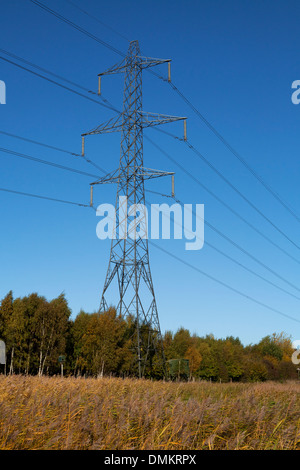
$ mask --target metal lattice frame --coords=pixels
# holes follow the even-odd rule
[[[145,208],[145,195],[144,180],[173,174],[173,173],[143,168],[143,128],[159,124],[185,119],[181,117],[168,116],[151,113],[142,113],[142,69],[170,61],[140,57],[138,41],[132,41],[129,46],[128,54],[121,64],[116,65],[100,75],[125,72],[124,89],[123,112],[116,117],[81,136],[117,131],[121,131],[121,146],[120,161],[118,170],[105,176],[92,184],[102,184],[112,182],[118,183],[116,202],[116,220],[115,229],[119,236],[112,239],[109,264],[102,294],[100,306],[100,311],[108,310],[107,292],[113,281],[117,279],[119,295],[117,307],[117,313],[125,317],[129,315],[134,319],[135,327],[135,341],[138,364],[139,377],[143,377],[147,365],[155,353],[165,374],[165,360],[158,314],[149,261],[148,243],[147,239],[137,236],[136,225],[131,228],[131,233],[120,238],[120,231],[125,225],[125,219],[127,212],[127,206],[141,204]],[[139,213],[139,226],[147,223],[146,214]]]

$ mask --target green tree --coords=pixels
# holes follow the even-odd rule
[[[0,338],[7,342],[8,338],[7,337],[7,331],[9,322],[11,317],[13,313],[13,295],[12,291],[8,291],[10,292],[2,299],[0,306]]]
[[[115,309],[111,308],[106,312],[90,314],[87,318],[82,312],[78,321],[82,324],[85,323],[85,327],[78,336],[80,339],[80,344],[79,349],[82,362],[89,372],[97,376],[102,376],[105,374],[116,373],[120,370],[124,357],[123,353],[124,345],[124,340],[126,328],[126,323],[121,316],[117,315]],[[79,332],[79,325],[76,318],[74,325],[78,332]]]
[[[199,351],[193,343],[187,350],[185,356],[185,358],[189,360],[189,366],[190,378],[195,377],[198,375],[199,368],[202,361],[202,357]]]
[[[33,345],[32,324],[32,318],[34,314],[34,310],[38,303],[38,294],[32,294],[28,297],[20,298],[15,299],[13,305],[13,312],[9,322],[7,328],[11,350],[10,353],[10,373],[17,372],[29,373],[30,364]]]
[[[266,366],[263,362],[261,358],[254,356],[250,353],[251,354],[246,354],[243,358],[243,369],[242,380],[246,382],[258,382],[267,380],[268,374],[268,370]]]
[[[71,334],[73,339],[74,373],[75,375],[79,374],[81,375],[88,371],[89,366],[86,354],[84,352],[84,336],[88,326],[91,316],[91,315],[81,310],[75,319],[71,327]]]
[[[218,372],[219,370],[217,358],[213,350],[213,344],[211,338],[206,337],[206,338],[200,340],[198,348],[200,355],[201,353],[202,360],[200,364],[199,371],[199,377],[200,377],[206,380],[218,380]]]
[[[174,351],[176,355],[176,358],[184,358],[186,353],[188,349],[191,345],[192,344],[191,337],[189,330],[186,329],[182,327],[178,329],[173,338],[173,345]]]
[[[43,375],[46,366],[48,369],[56,369],[57,367],[58,357],[65,354],[67,332],[68,334],[69,318],[71,313],[64,295],[62,294],[49,302],[44,301],[36,311],[34,319],[34,328],[35,342],[38,353],[38,374]]]
[[[173,332],[168,330],[167,332],[166,330],[163,336],[163,344],[165,356],[166,360],[169,360],[175,358],[177,355],[174,344]]]
[[[269,356],[273,357],[279,361],[281,361],[283,357],[283,352],[280,346],[276,340],[276,338],[273,334],[273,336],[267,336],[263,338],[262,339],[258,344],[256,348],[253,348],[257,351],[263,356]]]

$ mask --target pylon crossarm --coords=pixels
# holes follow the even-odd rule
[[[90,184],[93,185],[102,184],[113,183],[118,183],[119,181],[119,176],[116,176],[117,173],[119,173],[119,169],[118,169],[113,172],[109,173],[103,177],[102,177],[95,181]]]
[[[128,121],[128,124],[130,124],[132,116],[131,115],[125,116],[124,113],[120,113],[117,117],[112,118],[108,121],[100,125],[88,132],[82,134],[82,137],[89,135],[108,133],[113,132],[122,131],[122,127],[126,123],[123,121]],[[150,127],[157,125],[169,123],[188,119],[185,117],[181,117],[165,115],[156,113],[146,112],[137,112],[142,118],[142,124],[143,128]]]
[[[145,180],[147,179],[151,179],[166,176],[171,176],[175,174],[174,172],[168,172],[159,170],[155,170],[143,167],[143,168],[140,169],[140,174]]]
[[[126,68],[126,59],[125,57],[122,61],[110,67],[110,68],[103,72],[98,74],[98,77],[101,76],[113,74],[117,73],[124,72]]]
[[[171,62],[171,59],[159,59],[146,57],[138,56],[137,59],[139,59],[138,65],[142,67],[143,69],[158,65]]]
[[[169,172],[158,170],[151,169],[143,167],[140,167],[133,171],[129,177],[127,183],[131,177],[131,179],[135,177],[140,177],[144,180],[162,177],[165,176],[172,176],[176,174],[173,172]],[[104,184],[113,183],[119,183],[122,177],[119,173],[119,168],[113,172],[109,173],[106,175],[89,184],[91,185]]]
[[[185,120],[188,118],[184,117],[181,117],[165,115],[156,113],[146,112],[141,112],[142,117],[143,127],[149,127],[157,125],[169,123],[174,122],[181,120]]]
[[[100,125],[90,131],[86,133],[82,134],[82,137],[89,135],[99,134],[113,132],[120,131],[122,130],[123,118],[123,113],[121,113],[116,117],[112,118],[108,121],[107,122]]]

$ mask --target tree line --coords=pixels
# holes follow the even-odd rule
[[[71,319],[71,312],[64,294],[50,301],[35,293],[15,300],[11,291],[2,300],[0,306],[0,339],[6,343],[6,359],[5,374],[22,374],[55,375],[61,372],[60,358],[65,358],[63,374],[77,376],[93,376],[97,377],[106,375],[135,377],[138,373],[135,344],[135,323],[133,318],[122,318],[113,307],[102,313],[87,313],[81,310],[75,319]],[[164,351],[167,364],[173,364],[173,378],[184,378],[180,366],[180,359],[188,360],[189,368],[184,373],[186,379],[216,381],[256,381],[297,379],[297,367],[290,361],[293,351],[291,339],[284,333],[267,335],[257,344],[244,346],[239,339],[232,336],[217,340],[212,334],[201,337],[182,327],[175,332],[166,331],[163,336]],[[145,377],[162,378],[163,372],[160,365],[153,357],[151,369],[146,369]]]

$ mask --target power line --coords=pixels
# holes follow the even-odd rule
[[[181,258],[177,256],[165,249],[159,246],[151,240],[148,240],[149,243],[169,256],[175,259],[179,262],[187,266],[197,272],[207,277],[215,282],[245,298],[267,309],[296,322],[300,323],[300,321],[294,317],[291,316],[260,301],[220,280],[201,270],[197,267],[189,263]],[[5,188],[0,188],[0,191],[6,192],[19,195],[63,203],[74,205],[82,207],[91,208],[96,211],[96,209],[93,205],[92,207],[86,204],[79,203],[71,201],[63,200],[35,194],[23,192],[12,190]]]
[[[96,100],[77,91],[60,83],[42,75],[21,65],[2,56],[0,56],[0,59],[13,65],[23,70],[25,70],[36,76],[45,80],[60,87],[73,93],[99,105],[108,109],[115,111],[115,108],[109,105]]]
[[[35,194],[24,192],[9,189],[5,188],[0,188],[0,191],[5,192],[11,193],[19,195],[25,196],[42,199],[57,202],[73,205],[84,207],[90,207],[89,205],[75,202],[71,201],[54,198]]]
[[[15,137],[40,145],[51,148],[68,153],[69,153],[72,155],[79,156],[79,154],[78,154],[60,149],[56,147],[46,145],[39,142],[34,141],[30,141],[30,139],[22,138],[22,137],[11,134],[6,133],[2,131],[3,134],[9,135],[13,137]],[[189,147],[199,156],[201,155],[201,158],[204,159],[205,163],[209,164],[210,167],[214,169],[223,180],[225,178],[209,161],[201,154],[189,143],[188,142]],[[106,172],[101,168],[101,167],[91,160],[86,157],[84,157],[86,161],[104,173]],[[168,132],[158,129],[156,130],[158,130],[173,137],[178,139],[179,140],[183,140],[175,136]],[[240,197],[246,198],[229,182],[226,178],[226,182],[233,188],[242,196]],[[270,221],[267,218],[267,220],[283,234],[283,232]],[[291,257],[286,251],[279,247],[275,244],[278,248],[286,254]],[[258,210],[247,198],[248,203],[250,203],[250,205],[258,211]],[[36,74],[37,75],[41,78],[48,80],[47,78],[40,75],[41,74]],[[57,83],[50,80],[51,81],[56,84],[65,88],[63,85]],[[24,69],[34,74],[36,73],[28,69]],[[12,63],[17,66],[22,68],[24,68],[14,63],[10,61],[8,62]],[[78,93],[73,90],[69,88],[67,88],[70,91],[76,93]],[[90,99],[90,98],[80,94],[82,96],[88,99]],[[284,233],[284,237],[285,236],[293,243],[289,238]],[[34,64],[30,64],[38,68],[40,68]],[[268,240],[274,245],[274,241],[273,243],[269,238]],[[113,109],[115,112],[116,110],[116,109],[111,107],[110,109]],[[99,104],[102,104],[97,101],[93,100]],[[260,210],[259,213],[265,217],[261,212]],[[262,233],[258,231],[258,230],[254,228],[257,232]],[[25,59],[22,59],[18,57],[18,59],[23,60]],[[207,190],[208,192],[208,188],[204,188]],[[2,60],[8,60],[6,59],[2,58],[4,59]],[[52,73],[48,71],[46,71],[49,73]],[[292,258],[295,260],[295,259],[293,256]],[[247,221],[248,225],[250,224]],[[267,238],[264,236],[263,234],[264,238]],[[204,187],[203,183],[202,186]],[[229,210],[233,211],[232,209]],[[78,86],[78,85],[79,84],[75,85]],[[240,216],[239,216],[240,218],[242,217]],[[244,221],[246,220],[244,219],[243,219]]]
[[[247,294],[246,294],[239,290],[220,280],[201,270],[197,267],[170,252],[159,246],[151,240],[148,240],[151,245],[152,245],[169,256],[173,258],[197,272],[219,284],[226,288],[251,301],[267,309],[296,322],[300,323],[300,320],[287,314],[264,303]]]
[[[96,21],[102,25],[109,29],[123,39],[127,40],[125,41],[130,41],[129,39],[115,29],[105,23],[95,16],[91,14],[77,5],[70,0],[65,0],[65,1],[73,6],[83,13]]]
[[[299,299],[298,297],[275,284],[251,270],[244,265],[215,247],[211,243],[206,242],[206,244],[241,267],[242,267],[271,285],[279,289],[287,294]],[[86,207],[90,207],[90,206],[83,204],[73,202],[50,197],[42,196],[34,194],[11,190],[5,188],[1,188],[1,191],[4,191],[17,194],[34,197],[42,199],[46,199],[52,201],[66,203]],[[32,159],[32,157],[25,155],[10,151],[6,149],[0,149],[2,151],[6,151],[10,153],[23,156]],[[184,204],[177,199],[176,201],[182,205]],[[280,276],[281,279],[288,283],[285,279]],[[215,230],[217,230],[209,224],[208,225]],[[47,162],[47,164],[52,164],[52,162]],[[269,271],[270,269],[264,265]],[[276,275],[272,270],[271,272]],[[293,284],[292,286],[296,288]],[[64,169],[67,167],[63,167]],[[149,191],[154,192],[155,191]],[[168,195],[163,195],[166,196]]]
[[[84,172],[50,162],[33,157],[28,155],[22,154],[6,149],[1,148],[0,151],[6,152],[14,155],[41,163],[57,167],[66,170],[82,174],[86,176],[98,177],[98,175],[95,175]],[[87,162],[88,162],[99,169],[103,172],[106,172],[96,164],[89,159],[85,158]],[[250,256],[269,270],[271,269],[259,261],[243,249],[240,247],[238,248],[241,249]],[[30,142],[37,143],[40,145],[46,145],[35,141]],[[270,271],[278,277],[278,274],[272,270]],[[297,287],[285,280],[287,282],[295,288],[298,289]],[[223,234],[220,236],[226,237],[227,241],[228,238]],[[55,148],[58,150],[66,151],[61,149]],[[218,230],[211,226],[215,231]],[[11,134],[9,135],[16,137],[15,135]],[[73,156],[73,152],[67,152],[72,154]],[[22,139],[30,141],[29,139]],[[281,276],[279,277],[284,280]],[[219,234],[222,233],[218,231]],[[239,246],[235,244],[236,247]],[[53,146],[48,146],[51,147]]]
[[[204,245],[211,248],[237,265],[270,285],[290,296],[300,301],[300,297],[288,291],[277,284],[274,283],[263,276],[254,271],[224,252],[206,240]],[[184,205],[181,201],[177,199],[172,196],[165,195],[155,191],[148,190],[148,192],[160,195],[164,197],[168,197],[172,199],[180,205],[184,210],[188,210],[196,216],[200,220],[204,223],[204,219],[198,217],[198,215],[184,206]],[[174,224],[178,225],[178,226],[182,227],[182,224],[177,221],[174,216]],[[152,207],[159,212],[159,209],[154,206],[151,206],[151,210],[152,212]],[[188,231],[191,234],[195,236],[194,232]],[[185,227],[185,234],[187,231]]]
[[[81,156],[81,155],[77,153],[64,149],[54,146],[48,144],[42,143],[38,141],[30,139],[14,134],[10,133],[0,130],[0,134],[8,136],[14,138],[30,143],[41,146],[61,152],[66,153],[72,156],[82,157]]]
[[[90,94],[96,95],[105,103],[111,107],[109,109],[115,110],[117,112],[118,112],[110,102],[103,97],[103,95],[99,95],[95,92],[79,84],[53,72],[37,65],[32,62],[25,59],[6,50],[0,48],[0,52],[10,57],[18,60],[23,63],[39,70],[45,73],[68,83]]]
[[[116,112],[119,112],[109,101],[101,96],[101,98],[106,104],[100,103],[100,102],[82,94],[74,90],[59,83],[33,71],[14,62],[4,58],[0,56],[0,60],[1,59],[10,63],[39,77],[65,89],[74,93],[91,101],[101,105],[107,108]],[[83,158],[87,162],[104,173],[106,172],[100,166],[84,155],[80,155],[76,153],[36,141],[32,140],[13,134],[2,131],[0,131],[3,135],[5,135],[42,146],[56,150],[62,152],[67,153],[73,156],[79,156]],[[80,85],[50,71],[28,61],[7,51],[0,49],[4,53],[36,68],[61,79],[78,87],[90,93],[95,93]]]
[[[0,133],[7,135],[27,141],[40,145],[51,148],[74,155],[79,155],[69,151],[67,150],[58,148],[53,146],[29,139],[12,134],[7,133],[0,130]],[[234,262],[241,265],[241,264],[229,256],[222,252],[217,248],[207,242],[205,243],[210,246],[214,249],[233,261]],[[95,163],[90,160],[86,158],[86,160],[90,163],[94,165],[98,168],[104,173],[108,173],[104,169],[99,167]],[[151,139],[147,138],[152,144],[166,155],[168,155],[163,150],[154,143]],[[157,193],[154,191],[148,190],[148,192],[159,194],[161,194],[162,193]],[[17,152],[8,151],[6,148],[5,151],[15,154]],[[27,157],[31,160],[35,157],[27,156],[29,155],[25,156]],[[182,205],[184,204],[180,201],[177,201]],[[216,230],[213,226],[209,227],[215,230]],[[249,269],[244,266],[243,267],[249,271]],[[163,195],[163,196],[168,197],[167,195]],[[263,263],[263,267],[267,267],[264,265]],[[265,281],[269,283],[271,282],[269,281]],[[21,156],[25,157],[24,155]],[[50,161],[49,163],[46,164],[50,164]],[[273,270],[272,273],[274,274]],[[171,160],[173,160],[172,157]],[[253,274],[255,274],[254,271]],[[259,276],[258,273],[257,276]],[[280,286],[279,289],[281,289]],[[173,196],[168,196],[171,197]]]
[[[37,65],[19,56],[0,48],[0,52],[10,57],[18,60],[39,70],[55,77],[66,82],[83,90],[89,93],[96,94],[96,93],[81,85],[64,77]]]
[[[250,272],[255,275],[259,277],[275,287],[280,289],[290,295],[299,299],[299,298],[278,286],[270,281],[269,281],[261,276],[240,263],[211,244],[206,241],[206,244],[217,251],[221,254]],[[43,160],[27,155],[22,154],[6,149],[0,148],[0,151],[4,151],[4,152],[25,158],[35,161],[53,166],[57,166],[58,165],[51,162],[47,162]],[[66,150],[44,144],[40,142],[35,141],[11,134],[1,131],[0,132],[13,137],[20,138],[24,140],[55,149],[69,153],[74,156],[74,154]],[[62,169],[68,169],[68,171],[73,171],[77,172],[79,171],[60,165],[58,167]],[[154,191],[149,190],[149,192],[160,194]],[[90,176],[96,176],[92,175],[84,173],[82,174]],[[175,200],[178,202],[183,206],[182,202],[178,200]],[[215,229],[215,228],[208,224],[211,228]],[[106,173],[102,168],[101,170]],[[162,195],[166,197],[168,195]]]
[[[300,289],[295,285],[286,279],[270,268],[264,263],[254,256],[249,252],[235,242],[229,237],[215,227],[206,220],[205,221],[206,225],[210,227],[216,233],[227,241],[249,257],[262,266],[274,275],[288,284],[295,289],[299,291],[300,291]]]
[[[300,246],[296,243],[287,235],[273,222],[254,204],[233,184],[205,157],[188,141],[186,141],[187,146],[207,165],[233,190],[249,205],[275,229],[292,244],[298,249],[300,250]]]
[[[215,247],[211,243],[206,242],[206,244],[241,267],[245,269],[266,282],[275,287],[279,289],[287,294],[299,299],[298,297],[275,284],[251,270],[244,265]],[[280,276],[236,244],[232,240],[227,237],[206,221],[206,224],[215,231],[232,243],[237,247],[250,256],[260,264],[281,279],[289,284],[293,287],[299,290],[299,289],[281,276]],[[11,192],[17,194],[25,195],[33,197],[37,197],[54,201],[61,202],[83,206],[90,207],[86,205],[77,203],[70,202],[48,197],[36,195],[29,193],[24,193],[17,191],[10,190],[2,188],[1,191]],[[38,160],[33,157],[4,149],[0,149],[2,151],[27,158],[39,161],[39,162],[57,166],[51,162],[46,162],[39,159]],[[77,172],[79,171],[74,170],[67,167],[63,167],[59,165],[60,168],[66,169]],[[183,206],[182,202],[178,200],[175,200],[178,202]],[[92,175],[87,174],[91,177]]]
[[[22,154],[6,149],[0,148],[0,152],[1,151],[18,156],[41,163],[57,167],[57,166],[62,169],[86,175],[87,176],[97,176],[93,175],[83,172],[60,165],[54,164],[56,163],[46,161],[27,155]],[[217,251],[221,254],[242,267],[250,272],[255,275],[259,277],[275,287],[280,289],[290,295],[299,299],[299,298],[278,286],[270,281],[267,280],[258,274],[243,265],[211,244],[206,241],[206,244]],[[46,145],[47,147],[56,148],[56,147],[49,146],[36,141],[32,141],[28,139],[24,139],[41,145]],[[207,224],[214,230],[218,230],[209,224]],[[175,200],[178,202],[183,206],[182,202],[178,200]],[[160,194],[150,190],[149,192]],[[11,135],[18,138],[20,136]],[[263,264],[269,271],[270,269]],[[63,151],[70,153],[68,151],[64,150]],[[106,171],[102,169],[103,173]],[[273,274],[275,272],[271,271]],[[11,134],[5,133],[9,135]],[[63,149],[58,149],[61,150]],[[166,196],[168,195],[163,195]]]
[[[14,138],[41,146],[43,147],[52,149],[61,152],[71,155],[71,156],[80,157],[80,159],[83,159],[88,163],[92,165],[103,173],[105,174],[107,172],[97,164],[91,160],[85,155],[81,155],[71,151],[54,146],[30,139],[14,134],[3,131],[0,130],[0,134],[1,134]]]
[[[57,12],[51,9],[38,0],[29,0],[33,3],[46,11],[75,29],[86,35],[88,37],[94,40],[124,58],[126,57],[126,54],[121,51],[105,41],[91,33],[77,24],[73,22]],[[165,81],[168,80],[158,74],[152,70],[147,68],[146,70],[156,76]],[[114,30],[118,34],[124,38],[126,38],[122,34]],[[81,9],[84,13],[91,16],[91,15],[85,11]],[[93,16],[93,18],[100,22],[99,19]],[[76,5],[68,0],[65,0],[73,4],[74,6]],[[77,5],[76,7],[80,9]]]
[[[171,156],[164,150],[155,142],[146,135],[143,137],[150,142],[150,143],[179,168],[190,178],[197,184],[201,187],[238,218],[267,241],[283,253],[291,259],[300,265],[300,261],[281,247],[248,221],[248,220],[243,217],[223,200],[217,196],[214,192],[205,185],[193,174],[189,171],[182,165],[173,157]]]
[[[300,222],[300,218],[290,206],[272,189],[270,185],[265,182],[264,180],[249,164],[231,145],[204,116],[178,88],[175,84],[164,77],[158,73],[150,69],[146,70],[151,73],[163,81],[168,83],[172,88],[186,103],[196,114],[213,133],[227,148],[264,187],[298,222]],[[107,27],[112,30],[121,37],[129,41],[129,39],[124,37],[119,31],[114,30],[106,24],[102,23],[98,18],[90,14],[76,5],[70,0],[65,0],[74,6],[90,17],[103,24]],[[123,54],[120,51],[117,52],[121,55]],[[169,132],[164,132],[167,134]]]
[[[283,281],[295,289],[300,292],[300,288],[299,288],[295,285],[283,277],[264,263],[254,256],[249,252],[235,242],[231,238],[227,236],[213,225],[207,221],[207,219],[206,218],[205,223],[211,230],[212,230],[231,244],[240,251],[245,254],[258,264],[260,265],[270,272],[275,276]],[[184,203],[182,203],[178,198],[174,199],[183,207],[184,207]],[[192,213],[203,222],[205,220],[198,217],[193,210]],[[221,253],[221,251],[215,247],[213,245],[209,244],[210,246]],[[226,257],[227,255],[222,252]]]
[[[172,82],[168,82],[172,88],[186,103],[195,113],[202,121],[213,133],[225,146],[244,166],[261,184],[291,215],[300,223],[300,218],[290,206],[286,203],[283,200],[264,180],[247,162],[229,143],[216,129],[200,112],[183,94]],[[166,81],[163,77],[158,77]]]
[[[214,231],[220,236],[233,245],[249,257],[262,266],[274,275],[282,280],[300,292],[300,289],[270,268],[248,252],[248,251],[243,248],[211,224],[206,220],[205,223]],[[56,167],[65,170],[81,174],[85,176],[98,177],[98,175],[95,175],[61,165],[51,162],[39,159],[30,155],[27,155],[4,148],[0,148],[0,151],[16,156],[34,161],[40,163]],[[210,246],[224,255],[237,263],[240,263],[235,261],[227,255],[212,245]],[[182,202],[178,200],[175,201],[179,202],[183,206]]]
[[[37,0],[30,0],[32,3],[38,6],[54,16],[72,27],[89,37],[119,55],[126,58],[126,54],[116,48],[83,28],[76,24],[57,12],[51,9],[42,3]]]
[[[37,4],[37,5],[43,7],[41,8],[47,9],[48,12],[49,9],[39,2],[32,0],[31,0],[33,4],[34,3]],[[259,303],[262,305],[265,305],[261,303]],[[275,311],[274,308],[273,311]],[[293,317],[288,317],[291,318]],[[55,16],[57,16],[56,14]],[[90,37],[92,37],[91,35]],[[287,316],[286,314],[285,316]],[[86,35],[86,32],[85,33]],[[248,299],[248,296],[247,297]]]
[[[205,224],[220,236],[244,254],[245,254],[258,264],[275,276],[295,289],[300,292],[300,289],[295,285],[286,279],[268,266],[235,242],[229,237],[219,230],[213,225],[206,220],[205,219]],[[287,291],[281,287],[257,273],[252,270],[219,249],[212,244],[206,241],[206,245],[207,245],[233,262],[259,278],[289,295],[299,300],[299,297]],[[154,191],[148,189],[148,192],[161,195],[164,197],[169,197],[182,206],[180,207],[184,207],[184,203],[178,199],[171,196]],[[198,218],[200,217],[192,211],[193,214]],[[203,223],[204,223],[204,219],[200,218]],[[175,219],[173,223],[176,223]]]
[[[274,228],[293,245],[300,250],[300,246],[298,245],[287,235],[273,222],[254,204],[231,182],[198,150],[192,145],[188,139],[186,141],[183,139],[176,136],[175,135],[160,129],[156,129],[178,140],[183,142],[206,164],[232,189],[249,205]],[[148,138],[149,141],[158,148],[157,144],[155,144]]]
[[[274,223],[247,198],[226,178],[217,170],[215,166],[210,163],[198,150],[187,141],[187,144],[194,152],[197,155],[207,164],[235,191],[257,212],[269,223],[283,236],[293,245],[300,250],[300,246],[298,245],[289,237]],[[88,36],[93,39],[117,53],[123,57],[125,57],[125,54],[106,43],[90,33],[56,12],[52,10],[40,2],[36,0],[29,0],[33,3],[39,6],[63,21],[82,32]],[[178,92],[189,105],[193,106],[184,96],[174,85],[174,90]],[[160,79],[163,77],[158,75]],[[197,109],[193,107],[194,111]]]
[[[227,141],[205,117],[200,112],[183,94],[173,83],[152,70],[146,69],[150,72],[162,80],[168,82],[175,92],[180,96],[205,124],[227,148],[248,170],[281,205],[300,223],[300,219],[298,216],[282,199],[263,179],[246,161]],[[80,31],[121,56],[125,58],[125,54],[121,51],[115,48],[106,42],[98,38],[53,10],[52,10],[37,0],[29,0],[33,3]],[[293,243],[299,250],[300,247],[293,242],[287,237],[291,243]],[[283,234],[282,230],[280,233]],[[89,15],[86,11],[85,13]]]
[[[90,177],[96,178],[100,177],[97,175],[89,173],[69,167],[52,162],[37,158],[30,155],[24,154],[17,152],[4,148],[0,148],[0,152],[2,152],[15,156],[26,159],[43,164],[55,167],[63,170],[68,171]]]
[[[205,224],[210,228],[240,251],[242,252],[281,280],[288,284],[295,289],[300,292],[300,289],[289,281],[273,270],[268,266],[255,257],[250,253],[235,242],[229,237],[215,227],[206,220],[205,219]],[[265,281],[282,290],[282,288],[256,273],[238,261],[228,255],[216,247],[212,244],[206,241],[205,244],[245,269],[258,277],[262,278]],[[176,198],[171,198],[176,202],[184,209],[184,203]],[[204,219],[198,216],[194,211],[190,211],[203,223],[204,223]],[[283,289],[284,292],[298,299],[300,298],[296,296]],[[176,221],[174,218],[174,224]],[[188,208],[185,210],[189,210]]]
[[[298,291],[300,291],[300,289],[295,285],[286,279],[271,268],[242,247],[233,240],[218,229],[206,219],[205,220],[205,224],[212,230],[240,251],[245,254],[258,264],[270,272],[275,276],[289,285]],[[179,199],[175,198],[173,199],[180,204],[183,208],[184,204]],[[219,250],[217,248],[212,245],[211,246],[211,247],[217,250]],[[226,254],[222,253],[224,256],[228,256]],[[204,222],[203,218],[201,221]]]

